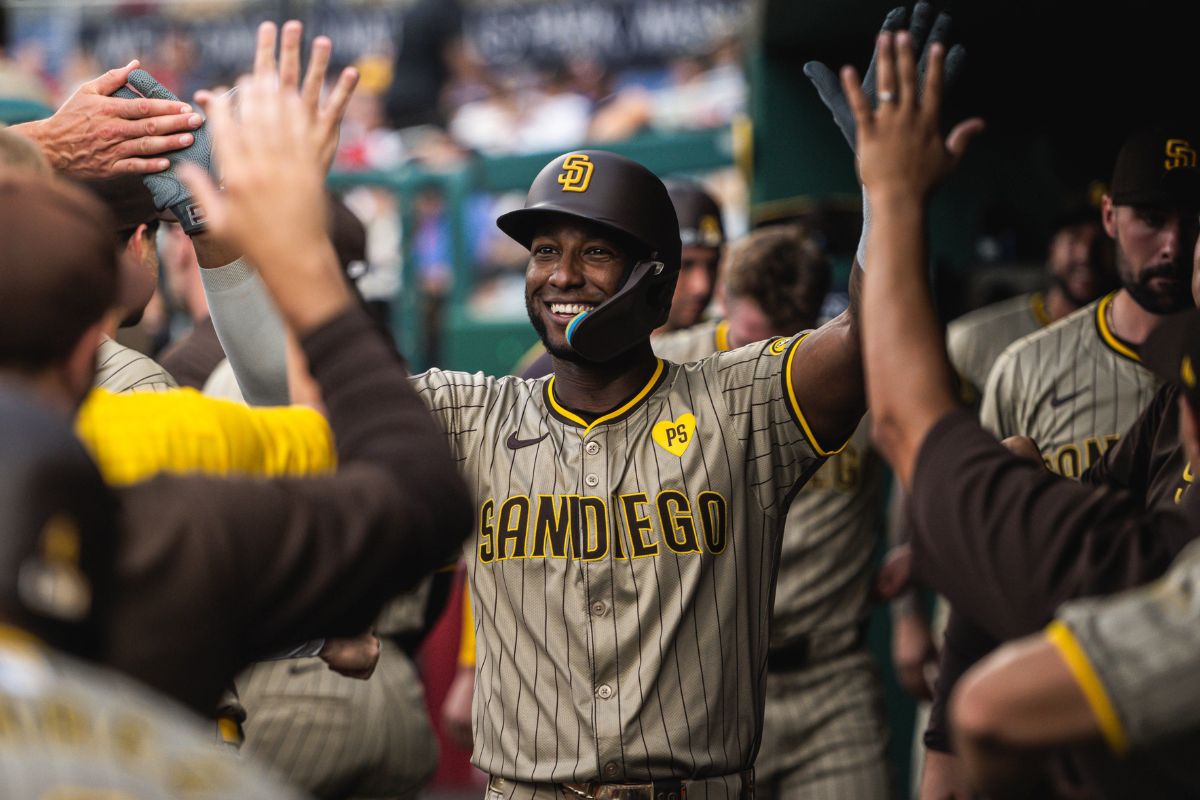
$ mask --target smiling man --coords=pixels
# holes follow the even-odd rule
[[[491,775],[490,796],[562,798],[563,786],[587,796],[644,791],[701,797],[749,797],[754,789],[751,768],[761,729],[771,600],[783,522],[792,495],[854,431],[864,407],[855,307],[819,330],[752,344],[683,367],[662,361],[651,350],[650,333],[666,320],[680,263],[681,244],[677,217],[663,182],[639,164],[608,152],[584,151],[557,157],[533,181],[525,207],[499,218],[500,229],[530,249],[526,290],[527,313],[554,361],[554,375],[536,381],[432,371],[413,380],[443,427],[478,502],[478,536],[467,555],[478,646],[473,763]]]

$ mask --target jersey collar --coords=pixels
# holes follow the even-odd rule
[[[1029,303],[1031,312],[1035,320],[1040,327],[1047,327],[1052,321],[1046,308],[1045,299],[1045,295],[1041,292],[1034,292],[1030,297]]]
[[[729,322],[726,320],[721,320],[716,325],[714,333],[714,344],[717,352],[724,352],[730,350],[729,336]]]
[[[647,382],[639,392],[619,407],[597,418],[590,423],[558,402],[553,391],[555,376],[551,376],[544,388],[546,405],[552,414],[563,421],[583,429],[581,435],[585,435],[597,426],[614,422],[624,418],[639,406],[658,386],[666,376],[666,362],[656,357],[656,368]]]
[[[1095,314],[1095,322],[1100,338],[1109,349],[1122,356],[1137,363],[1141,363],[1141,358],[1134,345],[1123,340],[1114,333],[1108,323],[1108,310],[1112,303],[1116,293],[1115,291],[1108,294],[1097,303]]]

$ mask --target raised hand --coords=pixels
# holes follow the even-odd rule
[[[319,120],[312,120],[301,94],[272,75],[256,71],[255,75],[238,83],[239,121],[234,120],[229,95],[211,98],[208,106],[215,156],[221,167],[224,191],[219,191],[205,170],[194,164],[185,165],[180,174],[198,202],[207,210],[209,233],[232,250],[242,253],[255,264],[285,319],[301,334],[340,312],[349,305],[349,297],[328,237]]]
[[[214,168],[211,143],[207,128],[202,126],[197,130],[188,146],[173,152],[167,157],[170,165],[167,170],[144,176],[143,181],[153,197],[156,208],[160,211],[169,210],[177,219],[186,233],[191,235],[204,231],[204,214],[178,176],[177,168],[186,162],[198,165],[211,174]],[[116,96],[132,100],[179,102],[178,98],[146,71],[137,68],[128,76],[128,85],[116,91]]]
[[[36,142],[55,171],[80,179],[102,179],[128,173],[153,173],[165,170],[171,165],[161,154],[193,145],[194,138],[191,132],[201,126],[203,119],[190,106],[175,99],[122,98],[110,96],[124,86],[140,63],[136,59],[123,67],[112,70],[80,86],[50,118],[13,126],[14,130]]]
[[[312,125],[312,133],[318,144],[319,159],[326,173],[329,169],[336,154],[341,122],[350,98],[359,80],[359,72],[351,67],[344,68],[336,83],[322,102],[322,95],[332,51],[332,41],[326,36],[316,36],[311,45],[307,70],[301,85],[301,47],[303,36],[303,24],[293,19],[285,23],[279,37],[279,54],[278,65],[275,58],[277,30],[273,22],[264,22],[258,28],[253,75],[258,78],[277,80],[282,88],[299,92]],[[196,93],[195,100],[202,107],[207,107],[213,96],[212,92],[205,91]]]
[[[884,32],[879,35],[875,62],[878,105],[874,107],[860,84],[857,72],[853,67],[842,68],[841,82],[855,121],[860,177],[866,191],[875,199],[880,193],[899,194],[920,201],[957,165],[972,137],[984,129],[983,119],[974,118],[960,122],[944,139],[938,127],[943,93],[944,47],[937,42],[930,46],[924,82],[918,84],[918,67],[911,33],[902,31],[895,34]]]
[[[934,45],[946,46],[949,40],[952,20],[944,11],[934,19],[931,3],[919,1],[914,8],[910,24],[908,12],[904,7],[898,7],[889,12],[881,26],[880,33],[896,33],[907,28],[914,50],[920,53],[920,61],[917,67],[918,81],[922,81],[928,68],[929,58]],[[856,147],[856,124],[847,96],[834,72],[821,62],[812,61],[805,64],[804,73],[813,83],[822,101],[829,110],[852,150]],[[945,60],[944,85],[951,88],[961,72],[966,53],[961,44],[955,44],[949,51]],[[871,106],[875,108],[877,96],[877,63],[880,55],[876,48],[861,84],[861,90]]]

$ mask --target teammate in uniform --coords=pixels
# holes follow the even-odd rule
[[[184,797],[205,800],[231,798],[278,800],[297,797],[256,770],[217,750],[197,719],[181,707],[126,678],[70,656],[95,659],[101,652],[113,579],[113,560],[118,538],[118,505],[64,420],[46,409],[43,399],[7,384],[0,392],[0,536],[0,706],[5,734],[0,749],[0,784],[8,800],[46,800],[50,798]]]
[[[1197,236],[1196,208],[1200,206],[1200,185],[1187,131],[1158,127],[1137,132],[1123,145],[1114,168],[1111,195],[1105,197],[1102,212],[1105,229],[1115,241],[1122,288],[1049,327],[1009,346],[997,361],[989,377],[981,413],[982,424],[999,438],[1024,435],[1034,440],[1049,470],[1076,479],[1088,466],[1099,461],[1109,446],[1133,424],[1160,387],[1157,378],[1140,363],[1137,346],[1165,314],[1190,306],[1192,262]],[[969,622],[961,620],[948,626],[959,642],[947,644],[925,745],[945,752],[945,704],[960,674],[977,658],[984,636],[968,631]],[[936,769],[951,772],[952,764],[939,758]]]
[[[1069,315],[1115,288],[1116,279],[1112,245],[1093,211],[1065,215],[1050,239],[1045,266],[1050,285],[1044,290],[1020,295],[973,311],[949,323],[946,337],[949,360],[957,375],[964,401],[977,407],[992,366],[1001,353],[1013,342]],[[929,668],[935,665],[950,609],[939,597],[934,605],[932,629],[915,589],[910,589],[892,600],[892,653],[898,681],[913,697],[927,701],[933,697]],[[911,541],[902,494],[897,492],[891,507],[890,541],[894,547]],[[922,775],[925,754],[921,738],[928,721],[929,705],[923,702],[918,705],[912,761],[914,781]]]
[[[1012,454],[981,429],[955,399],[925,277],[924,211],[929,191],[962,155],[967,137],[983,125],[976,119],[953,130],[944,145],[938,133],[936,109],[939,51],[932,60],[925,100],[913,102],[914,58],[905,37],[899,37],[900,86],[893,96],[902,99],[873,113],[854,84],[853,69],[844,76],[859,120],[860,167],[866,188],[878,200],[869,251],[872,277],[866,288],[866,352],[875,437],[910,494],[915,524],[914,559],[921,576],[947,596],[953,606],[992,634],[1004,638],[1027,633],[1044,623],[1063,599],[1114,590],[1165,569],[1164,557],[1194,537],[1200,508],[1195,494],[1188,494],[1182,507],[1146,509],[1127,493],[1092,490]],[[1121,795],[1140,785],[1139,796],[1174,796],[1169,775],[1154,780],[1131,759],[1114,771],[1087,770],[1092,792]],[[897,70],[891,65],[879,73],[880,88],[892,89]],[[891,62],[891,36],[881,42],[882,62]],[[1121,776],[1129,778],[1122,787],[1110,781]]]
[[[822,797],[885,798],[891,796],[886,758],[888,731],[882,708],[882,690],[875,664],[865,647],[865,629],[882,502],[883,466],[868,442],[868,425],[864,419],[842,451],[829,459],[793,499],[785,524],[773,612],[762,745],[754,765],[757,797]],[[657,355],[677,363],[696,361],[713,353],[815,326],[831,280],[830,266],[813,241],[795,228],[779,227],[758,230],[731,246],[722,279],[725,319],[655,336],[651,341]]]

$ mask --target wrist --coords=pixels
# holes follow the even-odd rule
[[[339,268],[336,255],[329,243],[316,248],[305,256],[291,261],[285,275],[260,268],[260,275],[275,299],[278,309],[293,331],[301,337],[325,324],[352,307],[352,298]]]
[[[37,120],[9,126],[8,129],[23,136],[34,144],[43,155],[52,170],[59,173],[63,165],[63,160],[48,140],[47,129],[47,120]]]
[[[881,182],[864,188],[864,193],[869,193],[871,208],[874,215],[878,215],[882,210],[890,214],[904,214],[923,215],[927,196],[926,192],[911,185],[901,183]]]

